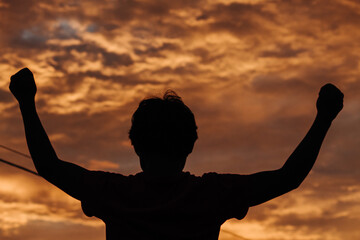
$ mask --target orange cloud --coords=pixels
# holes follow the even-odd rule
[[[280,167],[304,135],[316,113],[315,103],[319,88],[327,82],[333,82],[345,92],[345,107],[339,118],[334,121],[312,173],[298,190],[268,204],[252,209],[245,221],[228,221],[222,228],[247,239],[355,239],[359,234],[358,200],[359,164],[359,96],[360,4],[354,0],[318,1],[250,1],[246,0],[186,1],[120,1],[104,0],[101,4],[88,1],[38,1],[2,0],[0,4],[0,20],[4,23],[0,27],[0,109],[1,113],[0,142],[26,152],[26,145],[18,107],[8,90],[9,77],[25,65],[33,70],[38,84],[37,102],[39,114],[60,157],[89,168],[119,171],[124,174],[140,172],[138,158],[127,142],[131,116],[140,100],[151,95],[161,95],[167,89],[174,89],[194,112],[199,128],[199,139],[186,165],[186,170],[199,174],[210,171],[238,173],[251,173]],[[15,239],[30,239],[30,235],[39,232],[38,239],[104,239],[103,225],[86,219],[82,214],[78,203],[42,181],[20,176],[19,172],[0,165],[1,180],[0,185],[0,238],[6,236]],[[1,156],[33,168],[29,162],[0,150]],[[238,239],[233,235],[224,231],[219,239]]]

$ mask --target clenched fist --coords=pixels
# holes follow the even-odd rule
[[[27,68],[23,68],[11,77],[11,81],[9,87],[10,90],[20,104],[26,103],[30,101],[34,101],[35,95],[37,90],[34,78],[32,72]]]
[[[343,101],[344,95],[338,88],[331,84],[325,84],[320,90],[318,99],[316,104],[319,117],[332,121],[342,109],[343,107]]]

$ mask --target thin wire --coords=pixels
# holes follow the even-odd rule
[[[250,239],[242,237],[243,236],[238,235],[233,232],[229,230],[221,229],[221,231],[226,233],[232,235],[232,236],[242,240],[250,240]]]
[[[8,161],[0,158],[0,162],[2,162],[6,164],[17,168],[28,172],[38,176],[40,175],[36,172],[21,166]],[[0,148],[2,148],[9,151],[24,157],[31,159],[31,157],[30,156],[26,154],[11,148],[0,144]]]
[[[0,144],[0,147],[9,151],[17,154],[27,158],[31,159],[31,156],[28,155],[19,151],[13,149],[6,146]]]
[[[0,162],[2,162],[9,165],[17,168],[28,172],[33,174],[37,176],[41,176],[36,172],[31,170],[16,164],[10,162],[0,158]]]

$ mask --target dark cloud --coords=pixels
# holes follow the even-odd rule
[[[120,54],[105,52],[101,55],[103,56],[104,65],[107,66],[128,66],[133,64],[134,62],[131,57],[127,54]]]
[[[207,20],[212,19],[208,25],[211,31],[219,32],[223,31],[227,31],[239,37],[257,33],[268,34],[271,32],[261,23],[263,21],[272,22],[275,18],[274,14],[264,9],[262,4],[247,4],[239,3],[223,4],[219,3],[208,10],[203,11],[202,15],[197,20]]]
[[[345,216],[337,216],[339,217],[332,216],[328,216],[325,214],[319,217],[312,216],[311,218],[305,217],[307,218],[300,217],[295,214],[290,214],[283,217],[274,223],[274,225],[287,227],[285,226],[293,227],[299,230],[303,229],[308,230],[310,227],[314,233],[322,233],[330,231],[331,232],[336,232],[343,231],[345,236],[355,236],[359,234],[359,231],[353,230],[356,225],[357,227],[360,222],[360,219],[354,218],[349,216],[343,217]]]
[[[252,90],[256,93],[260,93],[279,94],[279,98],[282,94],[287,94],[290,92],[295,92],[299,94],[302,92],[303,94],[308,92],[313,86],[309,86],[306,82],[300,79],[292,78],[294,79],[284,79],[280,76],[273,75],[269,74],[265,75],[263,75],[255,76],[251,83],[251,90]]]
[[[223,54],[215,54],[205,48],[200,48],[202,47],[192,50],[192,52],[193,54],[200,57],[200,63],[204,64],[208,64],[213,62],[217,60],[221,60],[223,56]]]
[[[128,140],[128,131],[130,128],[130,120],[131,116],[135,110],[136,103],[132,103],[128,105],[113,111],[102,112],[97,114],[89,114],[85,112],[74,114],[70,117],[67,115],[62,115],[41,113],[44,125],[50,135],[54,135],[61,134],[65,139],[54,140],[54,144],[58,152],[59,156],[66,160],[73,162],[78,162],[84,166],[92,159],[107,161],[118,163],[122,166],[120,171],[131,172],[138,168],[138,164],[134,151],[127,146],[125,146],[121,143]]]
[[[180,46],[176,44],[170,43],[164,43],[159,47],[149,46],[144,50],[143,50],[136,48],[134,49],[134,53],[140,56],[157,57],[159,57],[164,58],[165,56],[163,52],[169,51],[173,51],[180,50]]]
[[[259,55],[262,57],[271,57],[282,58],[286,58],[297,57],[298,55],[299,54],[307,50],[303,49],[293,49],[291,45],[289,44],[280,44],[277,48],[276,50],[268,51],[264,51]]]
[[[58,240],[67,238],[70,236],[79,240],[96,240],[105,238],[105,232],[104,227],[85,226],[82,224],[72,224],[65,222],[61,222],[53,223],[43,220],[33,220],[28,222],[28,224],[19,227],[19,231],[12,234],[10,234],[0,230],[0,234],[2,235],[2,239],[6,240],[35,239],[51,239]]]
[[[10,91],[5,91],[1,89],[0,90],[0,103],[8,103],[14,101],[14,97],[11,95]]]
[[[184,77],[188,75],[194,76],[200,74],[204,72],[204,70],[199,69],[197,65],[190,63],[188,64],[183,65],[185,66],[180,66],[172,68],[173,67],[164,67],[157,70],[152,73],[156,74],[160,74],[158,75],[166,74],[179,76]]]
[[[140,170],[137,157],[127,141],[130,118],[140,100],[169,88],[175,89],[194,112],[199,128],[199,139],[185,169],[199,175],[208,171],[248,173],[279,168],[304,136],[316,114],[315,102],[320,86],[331,81],[345,92],[345,107],[331,127],[313,171],[303,185],[296,191],[251,211],[249,221],[271,231],[278,240],[292,228],[298,239],[312,238],[312,231],[320,235],[336,228],[335,239],[357,239],[359,218],[348,214],[356,208],[356,196],[358,189],[352,189],[359,181],[358,147],[359,73],[359,35],[357,31],[359,20],[357,1],[286,1],[249,3],[210,1],[127,1],[76,1],[48,0],[32,1],[6,0],[0,10],[0,53],[0,66],[4,82],[19,68],[25,65],[33,69],[38,83],[37,105],[40,116],[60,157],[86,167],[95,161],[118,164],[120,173],[129,174]],[[41,205],[46,211],[47,221],[31,221],[17,228],[18,235],[0,234],[1,239],[75,238],[80,239],[104,239],[104,229],[74,223],[85,219],[80,209],[60,197],[54,200],[55,189],[49,184],[21,178],[17,171],[3,166],[0,171],[9,181],[2,180],[1,187],[16,181],[30,184],[26,192],[31,203]],[[17,105],[7,89],[7,83],[0,90],[0,99],[3,119],[0,129],[0,142],[26,151],[22,122]],[[0,192],[0,202],[23,204],[27,202],[13,192]],[[308,206],[303,203],[320,203],[322,214],[305,216],[300,212]],[[63,216],[65,211],[70,217],[67,223],[59,221],[54,215]],[[31,162],[14,158],[18,162],[32,168]],[[12,159],[12,155],[0,155]],[[280,209],[289,209],[290,213]]]
[[[91,59],[95,61],[100,58],[103,62],[104,66],[118,67],[121,66],[129,66],[133,64],[134,62],[130,55],[125,53],[123,54],[119,54],[112,52],[110,52],[94,44],[89,43],[87,44],[74,45],[64,48],[69,52],[74,50],[77,52],[86,54],[87,59]],[[78,60],[73,57],[74,56],[69,55],[61,56],[56,56],[52,59],[61,64],[61,60],[76,61]]]

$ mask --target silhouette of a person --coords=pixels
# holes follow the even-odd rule
[[[333,84],[327,84],[321,88],[317,102],[317,114],[312,126],[304,138],[280,169],[247,175],[207,173],[200,177],[183,171],[187,156],[191,153],[197,137],[197,128],[193,113],[174,92],[168,91],[163,98],[151,98],[142,101],[133,116],[129,136],[140,161],[143,172],[129,176],[99,171],[90,171],[74,164],[59,159],[54,150],[36,112],[35,101],[36,87],[33,75],[29,69],[24,68],[11,77],[10,90],[18,101],[23,119],[28,147],[38,173],[44,178],[71,196],[81,201],[84,213],[88,216],[96,216],[106,223],[106,240],[121,239],[218,239],[220,227],[227,219],[233,218],[242,219],[250,207],[258,205],[297,188],[308,174],[314,164],[325,136],[332,122],[343,107],[343,94]]]

